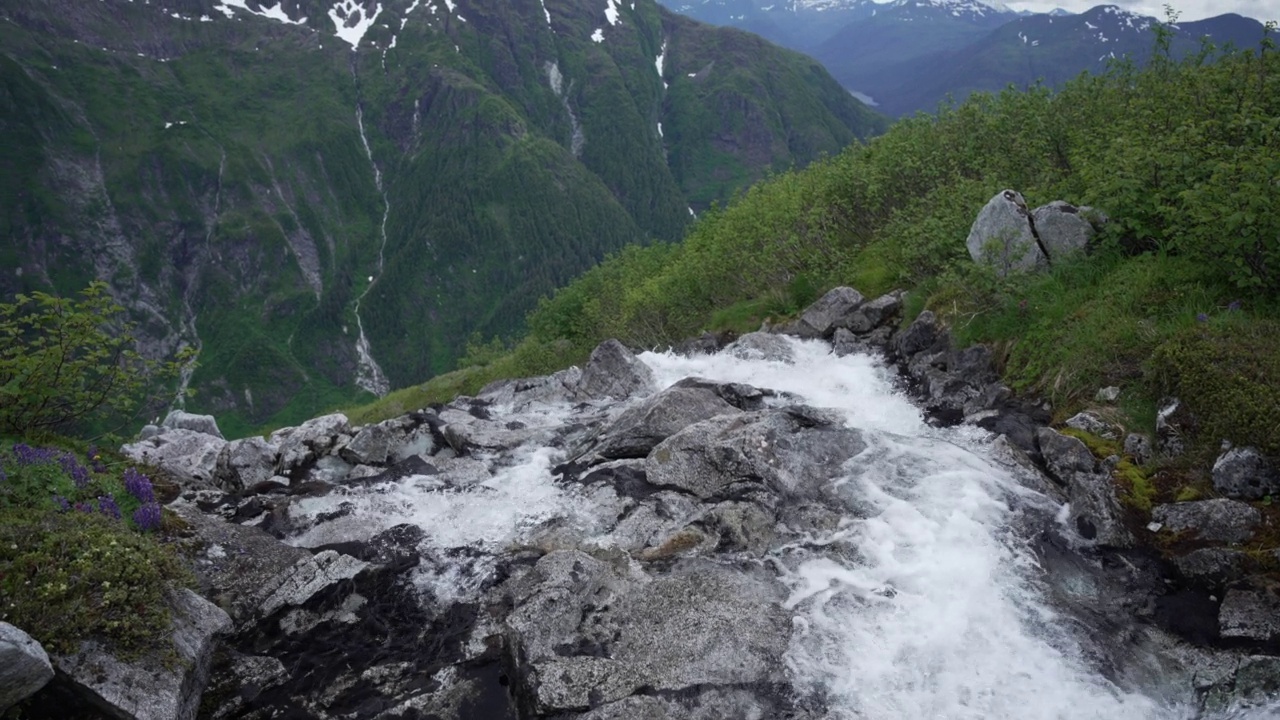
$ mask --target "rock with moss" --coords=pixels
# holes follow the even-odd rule
[[[1133,537],[1124,524],[1123,513],[1115,491],[1115,485],[1109,473],[1100,471],[1095,457],[1081,440],[1060,433],[1050,428],[1040,428],[1035,436],[1040,450],[1050,474],[1067,488],[1071,512],[1070,521],[1080,538],[1108,547],[1125,548],[1133,546]]]
[[[6,622],[0,622],[0,714],[16,703],[37,692],[54,677],[54,671],[47,654],[42,646],[24,631]]]
[[[1204,541],[1235,544],[1244,542],[1251,538],[1262,519],[1261,513],[1255,508],[1245,503],[1224,498],[1158,505],[1152,509],[1152,520],[1163,525],[1166,530],[1173,532],[1187,532]]]
[[[231,620],[225,612],[193,592],[183,589],[170,596],[173,622],[169,635],[169,649],[147,653],[135,659],[125,660],[100,643],[90,640],[83,643],[78,652],[53,658],[63,690],[115,717],[129,718],[133,720],[191,720],[195,718],[218,638],[231,628]]]

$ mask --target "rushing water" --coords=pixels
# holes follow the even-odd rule
[[[892,373],[867,356],[834,357],[822,343],[793,341],[795,364],[743,360],[726,354],[688,358],[667,354],[642,354],[663,388],[691,375],[785,391],[809,404],[843,411],[849,426],[863,430],[869,447],[848,463],[841,493],[862,508],[829,537],[807,538],[804,549],[782,549],[774,563],[792,592],[787,604],[796,616],[788,662],[799,688],[820,693],[832,710],[832,720],[1005,719],[1032,720],[1164,720],[1196,717],[1186,677],[1153,677],[1121,688],[1090,663],[1087,643],[1046,599],[1044,572],[1014,518],[1027,507],[1053,518],[1049,500],[1021,486],[988,457],[989,436],[972,428],[935,429],[927,425],[919,410],[895,387]],[[501,548],[521,544],[535,528],[553,518],[573,525],[599,545],[611,544],[606,516],[580,489],[557,483],[550,469],[564,458],[550,447],[526,447],[498,468],[481,459],[454,459],[449,470],[475,473],[471,489],[445,492],[431,477],[420,477],[345,500],[359,506],[351,518],[321,525],[296,542],[313,545],[348,537],[358,524],[364,535],[404,521],[420,525],[434,548]],[[460,564],[424,572],[419,581],[440,596],[465,598],[484,568]],[[549,405],[521,412],[520,419],[533,427],[561,425],[574,411],[568,406]],[[1228,713],[1233,718],[1273,717],[1274,709]],[[510,408],[492,408],[499,417]]]

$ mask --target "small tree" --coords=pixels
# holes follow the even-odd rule
[[[85,421],[113,415],[128,418],[140,407],[146,391],[172,379],[190,356],[186,353],[170,363],[144,359],[136,350],[133,324],[124,319],[124,310],[108,295],[106,282],[95,281],[80,293],[78,299],[67,299],[40,292],[17,296],[12,304],[0,304],[0,433],[23,436],[41,431],[64,429]]]

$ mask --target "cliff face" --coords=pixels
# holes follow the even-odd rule
[[[0,191],[0,293],[49,288],[70,293],[94,277],[104,278],[141,324],[148,352],[159,356],[187,343],[202,348],[191,408],[219,414],[232,433],[268,422],[291,422],[364,392],[381,392],[449,368],[470,333],[511,334],[537,298],[627,243],[677,239],[693,213],[773,169],[801,163],[881,129],[882,121],[848,96],[814,62],[735,31],[709,28],[667,13],[650,1],[452,2],[289,2],[267,7],[255,2],[23,2],[0,10]]]

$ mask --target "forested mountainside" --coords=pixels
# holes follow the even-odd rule
[[[230,432],[306,417],[324,407],[449,370],[471,332],[503,336],[518,331],[535,300],[625,245],[679,239],[692,216],[769,172],[805,163],[884,129],[883,120],[844,92],[817,63],[740,31],[712,28],[667,12],[650,0],[524,0],[412,0],[262,3],[255,0],[69,1],[17,0],[0,9],[0,265],[0,295],[45,288],[69,294],[100,277],[140,323],[147,353],[163,356],[186,344],[201,349],[189,408],[217,414]]]

